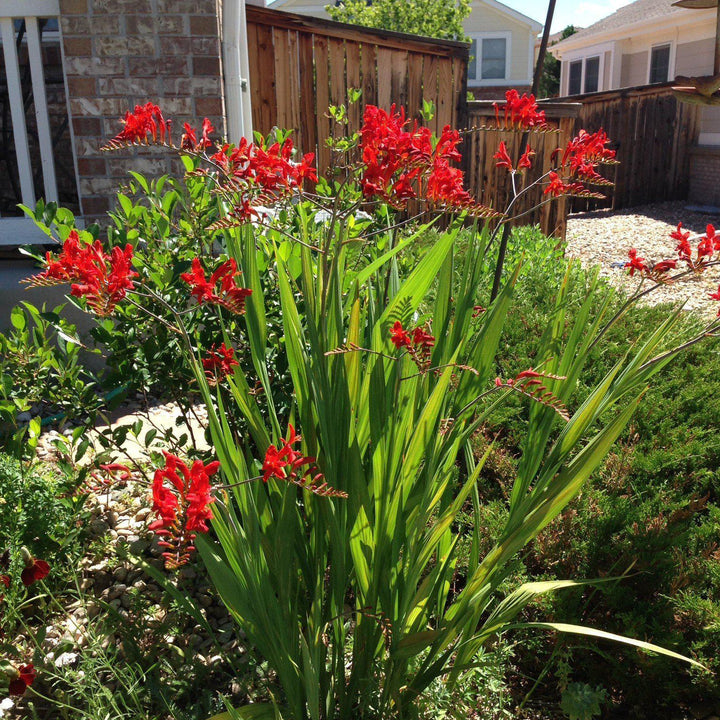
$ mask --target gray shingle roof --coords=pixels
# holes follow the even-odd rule
[[[621,28],[625,26],[644,21],[651,21],[663,17],[692,11],[671,6],[674,0],[638,0],[621,8],[612,14],[572,36],[573,41],[578,39]]]

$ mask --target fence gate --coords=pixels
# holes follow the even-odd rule
[[[17,245],[48,240],[17,206],[21,203],[33,208],[38,198],[61,203],[77,211],[77,191],[67,108],[58,22],[59,10],[58,0],[0,0],[0,42],[2,46],[0,65],[0,245]],[[62,180],[60,193],[58,180]]]

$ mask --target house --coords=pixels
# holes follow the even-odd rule
[[[637,0],[551,47],[550,51],[561,61],[561,97],[672,82],[677,76],[697,77],[713,75],[717,8],[696,10],[675,7],[672,0]],[[692,159],[690,193],[693,200],[706,204],[720,205],[720,127],[720,107],[703,107],[701,115],[699,133]]]
[[[502,97],[507,89],[515,88],[522,93],[531,89],[536,53],[536,39],[542,28],[541,24],[495,0],[471,0],[472,11],[464,23],[464,29],[471,42],[471,60],[468,69],[468,90],[479,99]],[[330,0],[274,0],[267,7],[295,13],[328,18],[325,8]]]

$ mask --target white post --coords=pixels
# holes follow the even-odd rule
[[[45,195],[45,200],[57,202],[58,198],[49,117],[45,87],[40,40],[37,17],[25,17],[27,33],[29,60],[30,64],[35,112],[38,134]]]
[[[247,32],[245,9],[245,0],[224,0],[222,7],[222,34],[225,98],[228,128],[228,140],[236,144],[243,136],[252,140],[252,123]]]
[[[7,80],[15,147],[23,204],[29,207],[35,207],[35,199],[32,170],[24,112],[24,108],[13,18],[3,17],[0,20],[0,27]]]

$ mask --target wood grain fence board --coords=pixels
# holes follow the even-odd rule
[[[434,56],[425,56],[423,66],[423,76],[422,99],[433,103],[435,110],[435,114],[429,125],[432,130],[437,133],[438,129],[437,109],[439,101],[438,72],[438,58]]]
[[[330,137],[331,122],[327,116],[327,109],[330,103],[330,88],[328,38],[321,36],[314,36],[315,82],[316,103],[315,116],[315,121],[317,129],[318,147],[318,161],[317,166],[320,173],[325,173],[330,166],[331,152],[323,140]]]
[[[367,104],[378,104],[377,95],[378,82],[377,75],[377,58],[376,56],[377,46],[369,42],[365,42],[360,45],[361,59],[361,69],[362,105],[363,109]]]
[[[286,127],[292,129],[297,129],[302,126],[301,117],[301,91],[300,87],[301,77],[299,72],[288,73],[289,79],[289,91],[290,95],[289,108],[289,119]],[[288,55],[290,66],[299,67],[299,40],[298,33],[294,31],[288,31]]]
[[[361,61],[360,44],[354,41],[347,40],[345,45],[346,49],[346,70],[347,90],[354,89],[361,89]],[[362,113],[362,97],[361,101],[353,104],[348,104],[348,115],[351,131],[361,127]]]
[[[285,72],[290,62],[290,56],[288,30],[275,28],[273,32],[274,56],[274,72],[276,80],[276,90],[277,114],[274,124],[281,128],[294,128],[291,106],[291,88],[290,83],[291,73]]]
[[[316,111],[315,65],[313,53],[313,36],[308,33],[299,33],[299,66],[300,88],[300,104],[303,121],[299,125],[299,135],[301,142],[301,149],[303,153],[316,152],[317,142],[317,125],[315,121]]]
[[[258,121],[254,126],[264,134],[268,134],[277,121],[277,101],[273,36],[273,27],[257,26],[257,68],[262,81],[260,96],[260,103],[257,109]]]
[[[411,118],[420,122],[422,119],[420,112],[422,108],[423,82],[423,67],[424,55],[416,53],[408,53],[408,60],[407,107],[408,116]]]
[[[391,68],[391,101],[399,107],[407,108],[408,102],[408,52],[393,52]]]
[[[444,126],[452,123],[453,106],[455,102],[447,88],[452,88],[452,60],[448,58],[442,58],[438,60],[438,94],[437,121],[438,133]]]
[[[393,51],[387,48],[379,47],[376,49],[377,65],[377,79],[378,83],[377,92],[377,101],[379,107],[389,110],[393,100],[392,95],[392,67]]]

